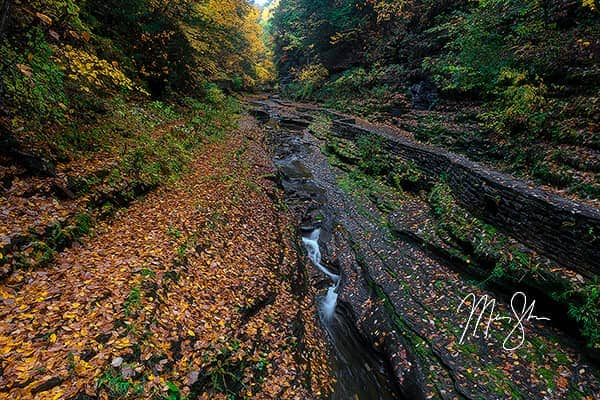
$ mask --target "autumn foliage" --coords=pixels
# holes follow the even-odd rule
[[[179,1],[169,2],[149,0],[109,1],[51,1],[10,2],[0,45],[2,80],[0,87],[5,110],[16,119],[22,116],[35,116],[43,123],[49,120],[60,121],[65,117],[68,108],[82,102],[80,90],[92,95],[111,96],[117,93],[162,96],[178,93],[200,95],[208,83],[216,82],[228,90],[248,89],[269,81],[273,77],[262,39],[262,32],[258,21],[259,11],[245,0],[219,1]]]
[[[92,398],[202,399],[251,398],[306,399],[328,393],[332,384],[321,330],[317,329],[316,312],[311,293],[303,293],[303,276],[295,253],[292,221],[268,196],[277,196],[273,182],[263,177],[272,173],[269,156],[262,147],[263,133],[249,118],[225,138],[207,142],[194,155],[192,166],[181,181],[165,185],[93,229],[93,235],[60,253],[53,263],[42,268],[18,270],[0,284],[0,298],[3,303],[0,337],[2,376],[0,398],[22,399],[34,397],[53,399]]]

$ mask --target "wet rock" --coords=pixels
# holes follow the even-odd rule
[[[280,126],[290,129],[297,129],[301,130],[306,128],[310,125],[311,121],[303,119],[299,116],[285,115],[287,116],[280,116],[279,120]]]
[[[523,362],[516,363],[510,352],[503,351],[496,338],[472,337],[464,347],[458,342],[457,333],[465,320],[457,312],[455,305],[468,292],[484,293],[480,287],[460,275],[441,257],[433,256],[427,247],[413,241],[389,236],[389,227],[393,232],[437,239],[442,246],[444,238],[434,238],[432,225],[427,224],[428,209],[418,202],[404,204],[405,209],[389,214],[389,224],[381,225],[382,214],[374,205],[356,204],[356,200],[337,186],[339,174],[319,151],[320,142],[315,137],[312,146],[306,145],[308,132],[302,140],[288,133],[274,132],[276,158],[284,151],[287,158],[296,157],[311,171],[311,179],[297,178],[282,182],[292,209],[296,209],[305,229],[314,228],[318,217],[321,230],[320,242],[323,258],[338,269],[341,275],[338,300],[345,313],[355,320],[358,332],[389,364],[405,399],[437,398],[496,399],[509,386],[526,398],[541,399],[548,385],[533,378],[536,366]],[[483,198],[487,190],[469,182],[499,178],[473,163],[442,151],[403,140],[384,133],[386,147],[404,160],[413,162],[431,177],[447,174],[451,188],[463,186],[470,197],[456,189],[462,199]],[[582,353],[565,340],[561,333],[548,326],[528,327],[527,337],[542,341],[550,328],[556,337],[561,337],[561,349],[570,357],[580,357]],[[336,134],[351,140],[360,135],[381,132],[364,126],[335,121],[332,126]],[[593,392],[600,386],[592,373],[584,377],[571,376],[578,381],[573,385],[588,384]],[[493,373],[506,365],[511,365],[510,375],[495,379],[499,382],[487,380],[490,368]],[[310,190],[301,189],[306,183],[319,193],[319,201],[311,200]],[[550,363],[547,353],[543,351],[532,355],[540,358],[540,365]],[[527,192],[531,203],[549,204],[544,199]],[[565,363],[560,367],[576,373],[582,367]],[[510,191],[515,187],[503,179],[499,183],[503,190]],[[515,203],[510,206],[521,214],[529,206]],[[499,202],[494,215],[503,214],[506,206]],[[506,303],[499,299],[498,308],[508,313]],[[302,145],[290,144],[290,140],[302,141]],[[529,218],[526,223],[537,223]],[[561,215],[570,215],[562,209]]]
[[[198,381],[200,373],[200,371],[196,370],[195,371],[191,371],[186,377],[187,381],[187,385],[190,386],[194,384]]]
[[[136,374],[134,370],[128,365],[124,365],[121,369],[121,375],[123,378],[128,379],[132,377]]]
[[[430,110],[434,107],[438,100],[438,95],[437,88],[433,84],[428,81],[422,81],[416,84],[415,84],[410,87],[410,96],[411,94],[412,107],[417,110]]]
[[[291,160],[286,160],[285,162],[279,163],[278,168],[281,174],[287,179],[309,179],[312,175],[310,171],[301,161],[296,159]]]
[[[259,121],[264,123],[270,119],[270,114],[264,109],[260,108],[256,107],[258,108],[250,108],[249,111],[250,115],[254,116]]]
[[[423,172],[426,178],[434,180],[446,175],[447,182],[458,202],[474,215],[499,228],[508,235],[513,237],[532,249],[589,278],[600,273],[600,265],[597,261],[600,256],[600,210],[546,191],[529,187],[526,183],[502,173],[486,168],[480,164],[441,149],[415,142],[380,127],[366,124],[357,125],[334,121],[331,128],[335,135],[346,139],[353,140],[362,135],[378,135],[385,140],[385,146],[389,152],[403,161],[412,163]]]

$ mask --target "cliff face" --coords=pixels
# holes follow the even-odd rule
[[[421,144],[407,139],[401,131],[367,124],[362,126],[333,120],[332,129],[333,135],[351,140],[355,140],[362,135],[376,134],[386,139],[382,143],[390,154],[405,162],[414,163],[429,179],[434,180],[444,176],[457,201],[475,215],[495,226],[542,254],[590,278],[598,275],[600,266],[597,261],[600,256],[600,237],[594,233],[600,231],[600,211],[593,207],[570,200],[550,192],[534,188],[529,184],[470,161],[465,158],[434,147]]]
[[[289,204],[305,230],[320,227],[324,264],[341,275],[337,311],[354,319],[357,328],[371,346],[388,361],[401,393],[405,398],[562,398],[570,391],[585,399],[600,390],[595,362],[590,360],[580,333],[574,332],[564,303],[548,294],[562,290],[580,290],[581,296],[598,273],[591,259],[562,257],[549,234],[537,234],[548,228],[543,221],[567,221],[554,234],[578,238],[580,250],[563,246],[567,252],[595,254],[595,246],[582,234],[597,222],[598,210],[529,188],[524,183],[447,152],[415,143],[395,130],[374,126],[317,107],[276,101],[254,102],[255,114],[287,121],[279,127],[271,127],[275,156]],[[523,336],[508,334],[516,320],[494,321],[488,335],[470,335],[475,327],[462,300],[473,306],[483,296],[495,300],[495,314],[515,318],[510,303],[516,291],[524,292],[529,305],[535,297],[535,315],[547,317],[552,321],[526,321]],[[570,262],[550,261],[555,255]],[[523,263],[504,262],[523,257]],[[489,315],[478,306],[484,320]],[[569,301],[583,301],[574,295]]]

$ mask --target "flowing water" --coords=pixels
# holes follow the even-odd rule
[[[321,229],[315,229],[301,239],[310,259],[316,268],[332,282],[325,293],[318,300],[320,321],[329,336],[333,357],[332,364],[336,384],[330,400],[382,400],[403,399],[398,395],[399,389],[395,384],[396,380],[392,375],[391,368],[363,337],[355,326],[356,317],[349,306],[338,298],[338,291],[342,290],[343,277],[331,271],[322,259],[319,243]],[[258,112],[258,118],[264,122],[266,129],[272,130],[275,153],[274,161],[281,175],[281,184],[286,194],[286,201],[292,211],[305,218],[308,207],[315,211],[326,203],[326,191],[313,178],[313,165],[304,161],[304,157],[314,150],[299,132],[303,131],[304,127],[282,128],[277,115],[270,112]]]
[[[389,373],[384,362],[363,339],[352,323],[353,319],[343,304],[338,304],[338,295],[337,291],[341,277],[335,274],[322,264],[321,253],[318,242],[321,230],[315,229],[309,236],[301,238],[312,263],[333,282],[320,302],[319,308],[321,321],[331,340],[335,354],[336,368],[335,373],[337,381],[331,400],[383,400],[400,399],[397,389],[390,379]]]
[[[334,314],[338,295],[337,290],[340,279],[339,275],[334,274],[321,264],[321,254],[318,242],[320,234],[320,229],[316,229],[307,237],[303,237],[303,242],[309,257],[315,266],[332,280],[332,284],[328,289],[327,293],[320,305],[320,315],[325,321],[330,322]]]

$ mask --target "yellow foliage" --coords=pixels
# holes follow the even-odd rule
[[[58,61],[64,68],[67,77],[73,81],[78,82],[82,90],[89,92],[90,86],[102,89],[125,89],[142,93],[147,94],[144,90],[136,86],[120,69],[117,63],[98,58],[95,54],[90,53],[84,50],[67,45],[63,47],[55,47],[55,51],[58,57]]]
[[[298,76],[298,80],[303,82],[322,83],[328,78],[329,74],[328,70],[321,64],[309,64],[303,68],[300,72]]]
[[[235,77],[240,77],[246,87],[272,80],[274,76],[274,67],[269,54],[262,40],[263,32],[259,24],[260,10],[243,0],[208,0],[194,5],[195,21],[205,21],[206,27],[195,25],[187,25],[183,27],[186,36],[197,53],[197,61],[200,67],[200,72],[211,80],[228,80]],[[240,50],[240,43],[244,43],[244,48]]]
[[[597,0],[583,0],[582,4],[583,6],[595,11],[597,11],[597,9],[596,4]]]
[[[389,21],[397,17],[405,15],[411,12],[411,9],[414,8],[412,1],[404,0],[383,1],[379,0],[367,0],[373,7],[375,11],[377,16],[377,20],[379,23]]]

